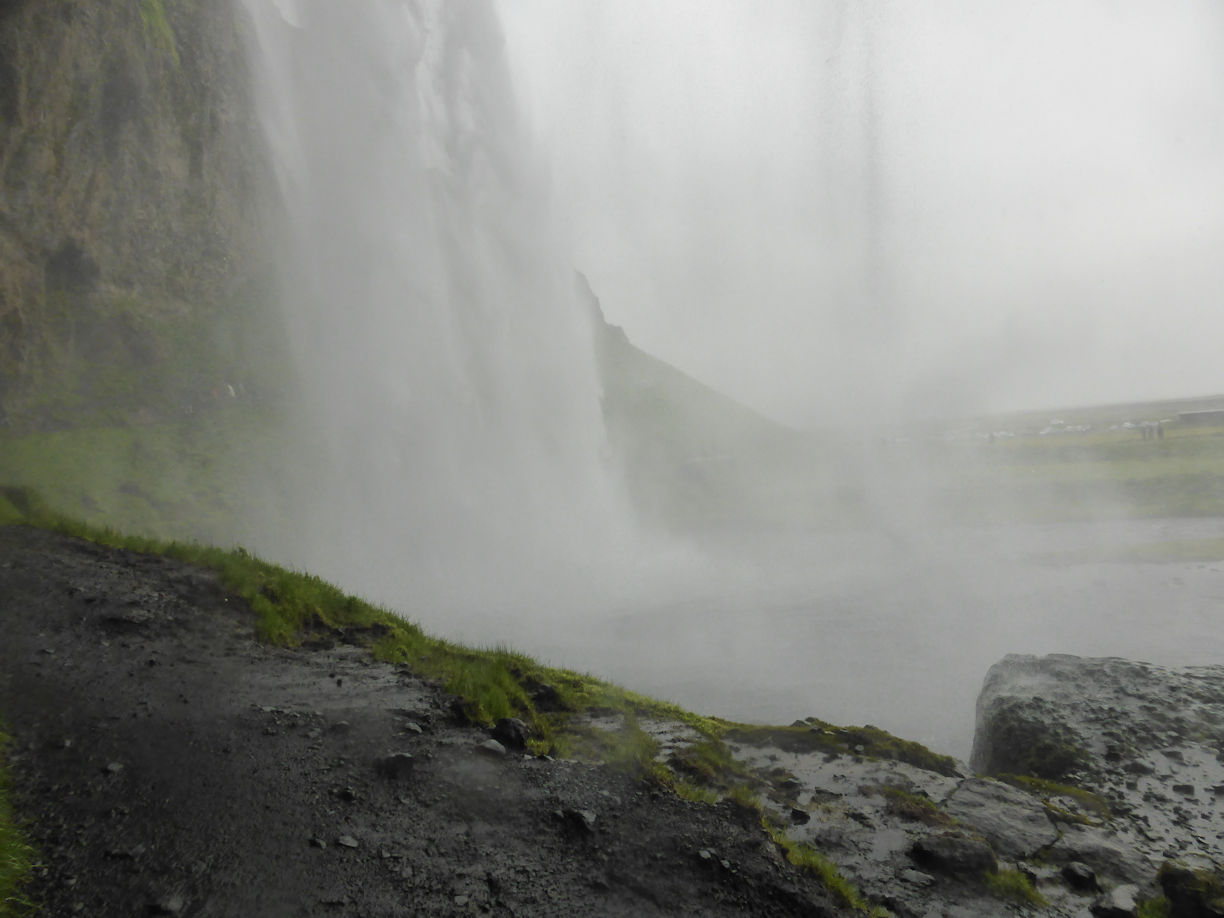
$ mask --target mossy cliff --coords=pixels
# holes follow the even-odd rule
[[[0,422],[18,429],[53,428],[89,419],[126,422],[161,419],[195,411],[228,387],[269,385],[254,369],[275,333],[260,305],[269,275],[266,246],[269,207],[253,107],[241,23],[228,0],[0,0]]]

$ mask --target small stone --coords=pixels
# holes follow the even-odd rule
[[[392,780],[402,780],[411,774],[415,764],[414,758],[411,754],[403,752],[397,752],[388,755],[379,760],[376,767],[381,775]]]
[[[525,722],[518,718],[500,718],[492,731],[492,738],[500,742],[506,749],[522,750],[526,748],[527,741],[531,734],[531,729]]]
[[[155,915],[177,915],[182,913],[186,905],[184,897],[178,894],[172,894],[158,900],[149,907],[149,913]]]
[[[309,840],[309,846],[316,848],[323,849],[327,847],[326,841],[318,837],[311,837]]]
[[[351,729],[351,725],[349,722],[341,720],[331,724],[328,728],[328,732],[336,734],[347,734]]]
[[[985,842],[954,833],[921,838],[912,846],[911,855],[919,864],[951,874],[976,874],[997,869],[997,861],[991,848]]]
[[[505,756],[507,751],[503,744],[494,739],[488,739],[481,743],[477,747],[478,751],[490,756],[499,757]]]
[[[124,766],[121,762],[111,762],[105,766],[104,772],[112,775],[117,774],[123,770]]]
[[[342,835],[336,839],[336,844],[343,847],[355,849],[360,846],[357,839],[350,835]]]
[[[1139,890],[1136,885],[1126,884],[1115,887],[1104,894],[1093,903],[1091,910],[1094,918],[1133,918],[1137,913],[1137,897]]]
[[[792,822],[797,825],[807,824],[811,818],[810,814],[805,810],[798,808],[792,808],[790,811],[790,817]]]
[[[931,886],[936,882],[935,878],[931,875],[915,869],[908,868],[903,870],[899,874],[899,878],[904,882],[920,888],[927,888]]]
[[[594,834],[597,816],[589,810],[582,810],[567,808],[556,812],[558,816],[563,820],[568,827],[584,835]]]
[[[423,732],[421,725],[415,722],[409,722],[405,724],[402,733],[422,734]]]
[[[540,682],[534,682],[529,688],[532,700],[537,710],[545,712],[565,710],[566,706],[557,688],[551,684]]]
[[[1095,872],[1085,864],[1076,860],[1067,864],[1062,870],[1061,874],[1063,878],[1071,888],[1080,891],[1099,891],[1099,884]]]

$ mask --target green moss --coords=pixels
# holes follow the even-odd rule
[[[5,756],[5,747],[9,740],[5,733],[0,732],[0,918],[12,918],[33,913],[32,905],[21,891],[30,877],[35,855],[33,848],[25,840],[13,810],[11,800],[11,784],[8,774]]]
[[[1049,903],[1036,889],[1028,876],[1019,870],[1001,870],[996,872],[988,873],[985,878],[986,886],[995,897],[1012,903],[1037,907],[1045,907]]]
[[[658,783],[672,786],[671,776],[665,771],[655,767],[659,746],[658,742],[641,728],[633,716],[625,715],[617,728],[611,729],[572,723],[557,739],[558,751],[562,754],[587,761],[607,763],[628,773],[641,776],[649,775]]]
[[[1112,816],[1110,806],[1104,798],[1092,791],[1046,779],[1025,775],[1002,774],[995,777],[1000,781],[1027,791],[1040,798],[1053,819],[1086,825],[1099,824],[1092,817],[1102,821],[1109,820]],[[1061,797],[1072,801],[1088,814],[1073,811],[1055,801]]]
[[[891,914],[884,909],[871,904],[851,881],[842,874],[835,864],[809,844],[793,842],[779,829],[766,823],[765,827],[771,838],[782,850],[788,862],[818,879],[840,905],[858,912],[866,913],[872,918],[885,918]]]
[[[710,739],[675,750],[668,763],[679,772],[706,783],[720,782],[735,773],[737,765],[725,743],[717,739]]]
[[[1199,915],[1218,914],[1224,911],[1224,879],[1211,869],[1190,867],[1179,861],[1166,861],[1157,872],[1157,882],[1164,892],[1173,914]]]
[[[1171,904],[1168,899],[1163,896],[1139,901],[1136,914],[1137,918],[1172,918],[1172,911]]]
[[[956,820],[941,809],[927,797],[912,793],[901,788],[890,786],[881,786],[878,791],[886,797],[886,811],[891,815],[933,826],[950,826],[956,824]]]
[[[1079,770],[1091,759],[1088,753],[1077,744],[1071,732],[1055,718],[1045,716],[1050,702],[1036,698],[1026,701],[1009,700],[997,708],[991,721],[987,742],[993,753],[991,761],[984,763],[985,770],[992,775],[1004,772],[1049,782],[1058,782]]]
[[[763,807],[759,796],[750,783],[743,782],[735,784],[729,788],[724,798],[742,809],[755,811],[758,815],[763,815]]]
[[[724,735],[726,740],[756,746],[774,745],[787,751],[802,753],[820,751],[844,755],[856,754],[902,762],[947,776],[958,775],[956,763],[952,757],[935,753],[919,743],[901,739],[873,726],[851,727],[838,727],[809,717],[803,726],[764,726],[736,725],[727,729]]]
[[[681,778],[674,778],[667,784],[679,797],[694,802],[713,805],[719,802],[723,798],[717,791],[705,786],[687,781]]]
[[[56,511],[98,526],[115,526],[131,533],[168,539],[230,542],[250,537],[243,527],[255,525],[259,519],[277,518],[288,501],[278,488],[255,488],[251,481],[283,481],[282,460],[286,448],[282,422],[274,410],[258,405],[230,403],[220,410],[170,423],[81,427],[49,432],[0,432],[0,482],[36,489]]]
[[[146,41],[159,51],[170,56],[177,68],[181,65],[175,35],[166,16],[163,0],[141,0],[140,11]]]

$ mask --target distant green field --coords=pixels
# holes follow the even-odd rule
[[[1126,430],[1016,437],[963,445],[964,454],[954,466],[962,472],[959,480],[945,483],[950,496],[973,496],[986,511],[1007,509],[1022,518],[1045,519],[1135,516],[1143,517],[1224,516],[1224,430],[1218,427],[1190,427],[1168,424],[1163,439],[1143,439],[1137,431]]]

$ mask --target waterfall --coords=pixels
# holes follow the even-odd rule
[[[423,607],[452,611],[490,603],[502,607],[531,603],[605,554],[622,533],[618,494],[607,471],[590,317],[575,301],[572,261],[547,211],[542,169],[532,160],[516,115],[500,27],[490,3],[471,0],[366,0],[358,5],[329,0],[239,0],[249,21],[261,112],[289,225],[281,291],[303,394],[296,443],[286,463],[296,509],[259,549],[415,616]]]

